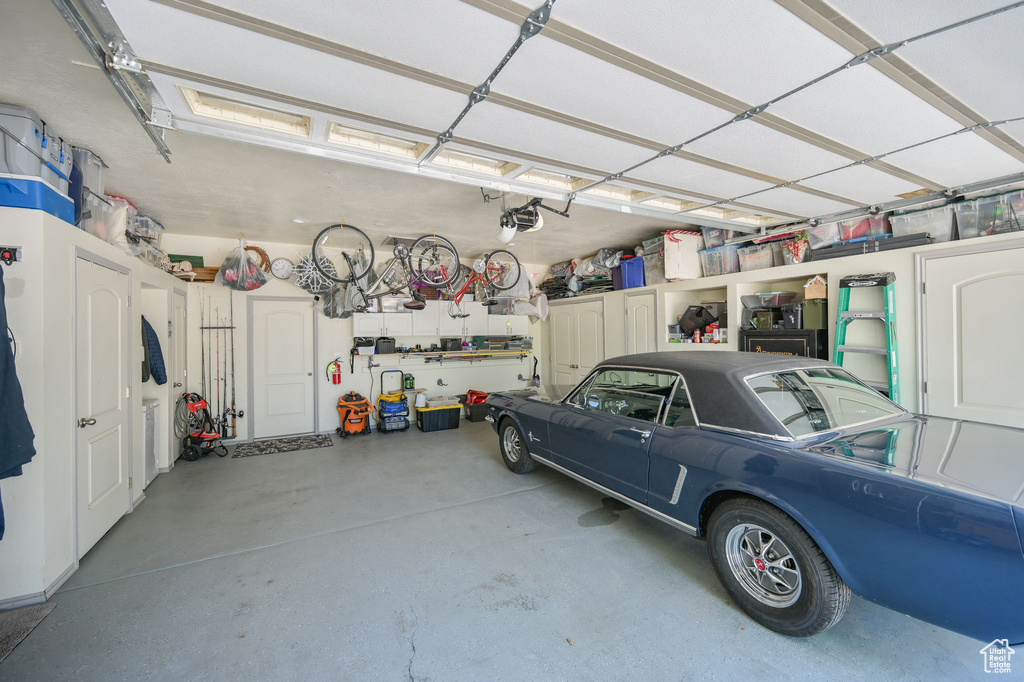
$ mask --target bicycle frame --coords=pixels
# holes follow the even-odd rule
[[[478,261],[475,265],[472,274],[460,288],[457,292],[449,286],[448,291],[452,298],[452,303],[449,309],[449,315],[454,318],[459,317],[468,317],[468,314],[463,312],[461,305],[466,295],[473,287],[478,282],[483,282],[485,289],[506,274],[506,269],[503,267],[488,267],[485,262],[482,264]],[[491,276],[485,277],[477,268],[478,266],[483,268]]]
[[[398,294],[410,288],[412,283],[410,256],[406,254],[402,259],[397,254],[388,263],[384,270],[380,273],[375,282],[369,288],[364,288],[357,279],[350,284],[355,286],[361,297],[363,304],[357,307],[361,312],[368,308],[371,301],[392,294]],[[401,269],[399,280],[403,285],[396,287],[390,286],[388,282],[396,269]],[[352,272],[353,269],[348,254],[343,254]]]

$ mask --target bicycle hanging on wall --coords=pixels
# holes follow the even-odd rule
[[[375,250],[367,235],[357,228],[346,224],[334,224],[322,230],[314,241],[312,251],[313,263],[322,274],[335,282],[354,286],[358,292],[356,311],[365,312],[375,299],[408,291],[414,298],[405,304],[407,308],[423,308],[424,298],[412,289],[413,285],[423,285],[435,288],[442,288],[451,283],[459,273],[459,258],[455,247],[448,239],[435,235],[424,235],[409,245],[398,243],[394,246],[393,257],[378,274],[373,273]]]
[[[448,313],[453,318],[462,318],[469,317],[461,305],[468,293],[474,290],[478,284],[483,289],[486,297],[485,305],[492,305],[498,301],[493,300],[497,292],[509,290],[516,286],[521,276],[521,266],[515,255],[505,249],[499,249],[476,261],[468,276],[463,276],[460,269],[460,278],[453,278],[454,282],[448,285],[447,292],[451,299]]]

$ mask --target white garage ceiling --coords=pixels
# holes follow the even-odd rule
[[[1024,27],[1024,8],[1018,7],[907,43],[876,59],[850,64],[858,54],[978,17],[1004,3],[856,0],[734,0],[706,4],[659,0],[628,4],[606,0],[556,0],[541,33],[525,41],[490,84],[490,94],[455,125],[451,143],[434,145],[514,44],[532,7],[510,0],[437,0],[429,3],[307,0],[291,3],[257,0],[110,0],[105,4],[131,49],[148,69],[179,130],[484,186],[566,200],[573,191],[577,202],[676,222],[751,225],[787,223],[882,204],[921,189],[935,191],[1024,172],[1024,134],[1020,123],[975,128],[994,120],[1024,116],[1024,95],[1013,84],[1024,50],[1019,41],[994,38],[1019,34]],[[179,86],[312,118],[311,133],[304,139],[197,115],[181,97]],[[332,120],[421,144],[414,159],[329,142],[326,131]],[[509,163],[503,175],[441,165],[432,153],[450,148]],[[609,175],[611,185],[640,193],[613,200],[584,190]],[[536,182],[532,168],[570,175],[564,188]],[[617,221],[619,230],[639,229],[640,221],[623,216]],[[567,233],[585,230],[575,218],[564,223]],[[709,204],[727,207],[729,214],[699,208]],[[803,85],[837,69],[835,73],[801,90]],[[547,227],[536,239],[555,239]],[[592,239],[616,239],[589,231]]]

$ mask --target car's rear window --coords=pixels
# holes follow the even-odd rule
[[[786,371],[747,378],[746,382],[770,412],[774,415],[794,438],[822,431],[826,431],[871,421],[881,418],[904,414],[903,410],[872,389],[862,384],[845,371],[837,368],[817,368]]]

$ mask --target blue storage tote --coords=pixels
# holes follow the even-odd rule
[[[630,259],[622,259],[620,263],[621,271],[621,288],[626,289],[646,286],[646,279],[643,258],[632,258]],[[613,286],[614,284],[614,275],[613,277]]]
[[[55,189],[43,181],[16,177],[5,175],[0,175],[0,206],[42,210],[71,224],[75,223],[75,206],[71,198]]]

